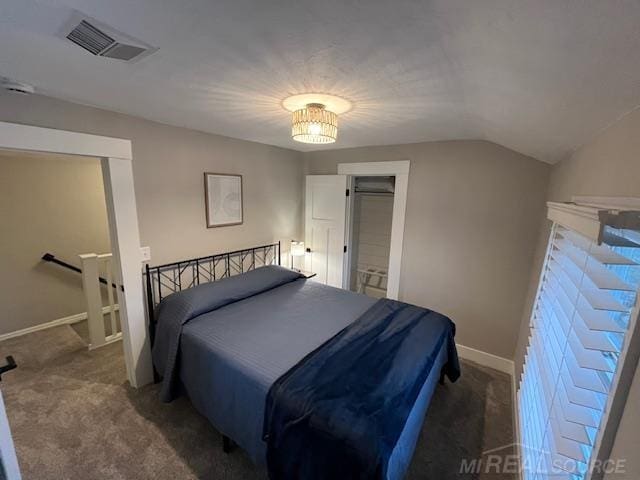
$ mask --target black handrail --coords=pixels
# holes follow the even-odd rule
[[[44,261],[54,263],[68,269],[78,273],[82,273],[81,269],[73,265],[61,260],[57,258],[51,253],[46,253],[40,258]],[[108,281],[102,277],[99,277],[99,282],[105,285],[108,285]],[[114,283],[112,283],[111,286],[116,289],[119,287]],[[120,286],[121,291],[125,291],[124,290],[123,286]]]

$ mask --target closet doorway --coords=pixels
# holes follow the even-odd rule
[[[346,283],[349,290],[377,298],[383,298],[387,296],[388,277],[395,187],[395,176],[379,176],[350,176],[350,186],[351,198],[348,215],[348,233]]]
[[[350,163],[338,164],[337,175],[306,175],[305,212],[305,243],[306,251],[304,259],[305,270],[314,274],[313,280],[325,284],[344,289],[357,289],[357,273],[358,255],[351,253],[359,247],[352,237],[354,229],[355,207],[355,183],[357,178],[366,178],[379,184],[387,184],[387,191],[374,193],[385,193],[387,200],[381,203],[391,203],[391,225],[380,229],[381,235],[389,237],[388,255],[379,255],[388,258],[378,265],[382,271],[386,267],[386,276],[377,286],[377,291],[370,288],[363,289],[368,293],[393,299],[399,299],[399,292],[405,218],[410,163],[407,159],[400,161]],[[388,185],[392,182],[394,191],[389,191]],[[373,278],[368,278],[367,283],[372,284]],[[360,234],[360,229],[356,227],[356,233]],[[354,264],[356,272],[352,275]],[[383,276],[379,271],[377,277]]]
[[[350,188],[350,192],[354,191],[356,178],[386,178],[387,186],[393,178],[393,192],[386,192],[387,202],[392,204],[392,216],[390,232],[385,228],[379,230],[389,235],[389,239],[387,276],[382,284],[386,291],[384,296],[391,299],[399,299],[400,293],[400,280],[403,249],[403,244],[410,164],[409,160],[347,163],[338,164],[337,174],[347,176],[347,184]],[[344,261],[344,277],[343,288],[352,289],[352,268],[354,261],[357,265],[356,246],[352,245],[353,224],[352,220],[355,216],[352,211],[356,194],[347,196],[347,219],[345,233],[345,245],[347,246]]]

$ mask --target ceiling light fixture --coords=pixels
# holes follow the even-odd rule
[[[315,144],[327,144],[336,142],[338,130],[338,115],[349,111],[352,106],[350,102],[342,98],[326,94],[309,93],[290,96],[282,102],[282,106],[292,113],[291,133],[293,140],[304,143]]]
[[[304,108],[296,110],[292,114],[292,138],[298,142],[316,144],[335,143],[337,136],[338,116],[333,112],[326,110],[325,105],[318,103],[309,103]]]

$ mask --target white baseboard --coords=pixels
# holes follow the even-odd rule
[[[514,362],[511,360],[469,347],[457,343],[457,350],[460,357],[461,358],[472,361],[479,364],[502,372],[511,375],[513,378],[514,372]]]
[[[38,331],[63,325],[68,325],[87,320],[87,313],[83,312],[41,324],[0,335],[0,341],[21,336]],[[101,313],[105,314],[109,313],[109,308],[104,306]],[[116,312],[118,309],[118,305],[115,306]]]

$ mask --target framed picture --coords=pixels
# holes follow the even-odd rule
[[[243,224],[242,188],[242,175],[236,175],[220,174],[204,172],[206,214],[207,228],[210,228]]]

